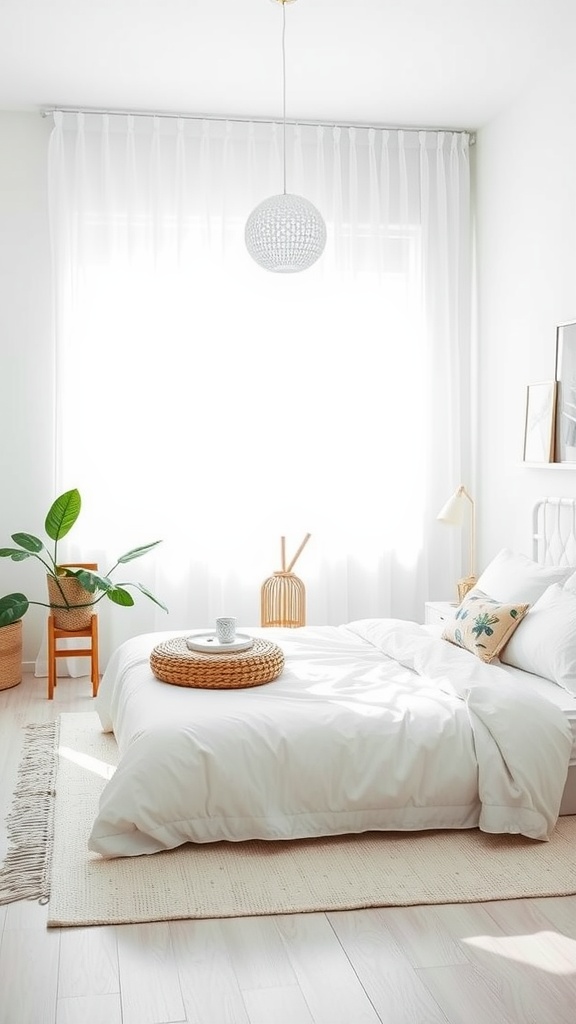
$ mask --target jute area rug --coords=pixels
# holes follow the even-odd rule
[[[176,919],[229,917],[337,910],[382,906],[468,902],[576,894],[576,817],[560,818],[551,842],[543,843],[516,836],[492,836],[476,830],[405,833],[366,833],[361,835],[298,841],[193,844],[150,856],[105,860],[87,851],[87,838],[96,813],[99,796],[118,759],[115,739],[102,733],[96,713],[61,714],[53,749],[56,767],[53,831],[48,828],[46,893],[49,897],[49,927],[129,923]]]

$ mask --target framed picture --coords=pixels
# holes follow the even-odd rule
[[[555,460],[559,462],[576,462],[576,321],[557,325],[556,350],[556,365],[557,399],[556,426]]]
[[[555,460],[555,441],[556,401],[557,385],[556,381],[531,384],[527,388],[524,446],[524,461],[534,463],[549,463]]]

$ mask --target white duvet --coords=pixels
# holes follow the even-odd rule
[[[554,828],[566,778],[572,742],[570,727],[558,707],[526,690],[520,699],[503,666],[487,665],[414,623],[388,619],[368,619],[337,627],[246,630],[278,642],[286,656],[284,673],[273,683],[241,690],[186,689],[156,680],[148,662],[154,644],[183,632],[146,634],[127,641],[115,652],[104,675],[96,702],[104,731],[115,732],[121,760],[103,792],[89,842],[90,849],[106,856],[140,855],[173,848],[188,841],[203,843],[221,840],[288,839],[377,830],[457,829],[477,827],[492,833],[519,833],[535,839],[546,839]]]

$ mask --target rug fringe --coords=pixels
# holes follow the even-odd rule
[[[7,819],[8,851],[3,865],[0,869],[0,906],[23,899],[38,899],[42,902],[47,902],[50,894],[50,872],[52,848],[55,783],[57,764],[58,722],[30,724],[26,726],[22,757],[18,771],[12,806]]]

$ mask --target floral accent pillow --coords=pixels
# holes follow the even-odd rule
[[[467,594],[455,613],[454,617],[446,622],[442,638],[469,651],[485,662],[492,661],[507,642],[528,611],[530,604],[502,604],[475,587]]]

